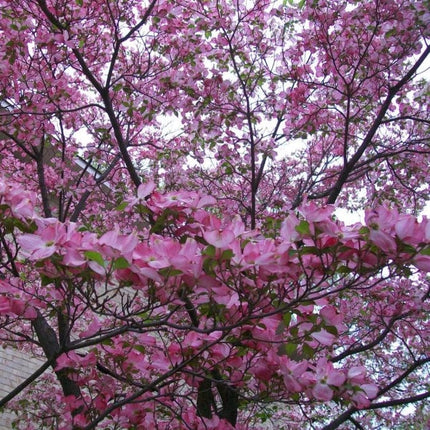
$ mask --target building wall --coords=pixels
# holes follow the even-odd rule
[[[43,364],[43,362],[15,349],[11,348],[0,348],[0,398],[4,398],[9,393],[28,377]],[[10,430],[13,416],[10,412],[0,412],[0,430]]]

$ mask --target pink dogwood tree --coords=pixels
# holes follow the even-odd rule
[[[429,85],[423,74],[429,54],[430,18],[428,1],[390,0],[319,1],[57,0],[0,0],[0,30],[3,42],[0,57],[0,242],[0,339],[4,348],[17,348],[40,359],[41,367],[0,401],[0,406],[17,412],[16,428],[78,429],[345,428],[407,428],[429,419],[429,390],[430,221],[421,213],[428,199],[429,125]],[[337,206],[363,214],[362,223],[341,221],[335,211]]]

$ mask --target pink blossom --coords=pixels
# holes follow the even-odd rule
[[[0,58],[0,231],[0,340],[49,359],[50,341],[39,329],[44,326],[60,343],[60,348],[76,348],[58,357],[56,370],[65,370],[80,395],[65,397],[54,373],[47,372],[34,382],[44,389],[27,390],[16,428],[81,428],[93,425],[122,429],[233,429],[233,425],[222,418],[230,405],[237,416],[236,430],[258,429],[258,420],[270,419],[262,424],[294,429],[319,420],[318,413],[327,411],[327,422],[334,421],[344,407],[366,408],[379,393],[363,366],[369,364],[382,388],[400,380],[391,390],[409,396],[426,388],[419,369],[405,381],[400,377],[428,354],[429,334],[426,271],[430,270],[430,222],[411,216],[424,202],[428,173],[427,134],[429,103],[426,85],[419,79],[406,79],[428,56],[429,15],[424,3],[411,0],[319,1],[232,1],[20,1],[0,0],[0,33],[7,42]],[[344,226],[334,215],[330,201],[351,208],[375,207],[365,212],[365,225]],[[363,425],[403,426],[401,413],[362,411]],[[209,413],[200,411],[202,381],[210,381],[214,400]],[[273,400],[284,404],[273,417],[257,412],[256,402]],[[228,385],[238,394],[240,405],[226,403],[224,394]],[[373,206],[386,198],[392,206]]]
[[[74,368],[78,362],[80,360],[79,359],[76,353],[72,351],[69,351],[71,352],[61,354],[56,360],[56,364],[55,371],[57,371],[61,370],[65,368]]]
[[[395,252],[397,247],[394,239],[386,233],[382,231],[378,230],[373,230],[372,228],[369,235],[369,239],[373,241],[380,249],[389,254],[393,253]]]
[[[361,384],[360,387],[366,394],[369,399],[375,399],[379,391],[378,387],[374,384]]]
[[[297,241],[300,237],[300,234],[296,231],[295,226],[296,228],[299,224],[299,220],[296,215],[292,214],[289,214],[287,218],[283,221],[280,232],[280,236],[285,240],[289,242],[293,242]]]
[[[103,246],[111,248],[119,252],[109,252],[109,250],[105,248],[105,253],[110,256],[119,255],[127,259],[131,259],[132,253],[138,242],[136,235],[130,234],[128,235],[120,234],[117,226],[116,228],[107,232],[99,238],[98,243]]]
[[[37,318],[37,312],[34,307],[30,304],[24,301],[3,296],[0,295],[0,315],[11,315],[21,317],[25,319],[33,319]]]
[[[92,320],[85,331],[82,331],[79,335],[80,338],[89,337],[93,336],[95,334],[102,329],[102,325],[99,320],[95,318],[95,319]]]
[[[0,297],[0,314],[6,314],[10,312],[11,310],[10,301],[7,297],[1,296]]]
[[[303,389],[301,381],[302,382],[306,381],[302,377],[306,371],[309,366],[309,364],[306,360],[298,362],[287,359],[281,364],[281,370],[283,377],[284,383],[288,391],[293,392],[298,392]]]
[[[312,222],[319,222],[326,221],[330,219],[334,211],[335,207],[332,205],[328,205],[321,207],[317,206],[312,200],[300,206],[299,211],[307,221]]]
[[[418,254],[413,259],[413,263],[418,269],[423,271],[426,272],[430,272],[430,256]]]
[[[142,200],[143,200],[151,194],[155,188],[155,183],[151,181],[148,182],[144,184],[141,184],[138,188],[137,193],[137,197]]]
[[[320,314],[323,318],[325,322],[333,326],[338,326],[342,324],[343,318],[342,314],[338,312],[337,311],[335,307],[331,305],[326,305],[320,310]]]
[[[329,401],[332,399],[333,395],[333,390],[327,385],[323,383],[318,382],[312,389],[312,393],[314,397],[318,400],[325,401]]]
[[[22,248],[23,253],[28,257],[33,260],[37,260],[44,259],[51,256],[56,252],[57,248],[52,240],[47,238],[43,238],[36,234],[24,234],[17,239]]]
[[[235,238],[234,234],[231,230],[227,229],[225,230],[221,230],[205,231],[203,235],[204,239],[211,245],[215,246],[217,248],[225,248],[229,246]]]
[[[269,381],[272,377],[274,373],[274,369],[267,365],[267,364],[264,360],[260,360],[251,370],[253,374],[254,373],[257,378],[263,381]]]
[[[215,205],[217,201],[216,200],[214,197],[210,196],[202,196],[204,197],[199,197],[197,204],[194,206],[197,208],[203,208],[203,207]]]
[[[322,328],[319,332],[315,332],[310,335],[320,343],[327,346],[331,346],[335,341],[337,337],[323,329]]]
[[[402,240],[408,239],[409,242],[415,235],[417,231],[417,222],[415,218],[411,216],[402,216],[395,225],[395,230],[398,237]]]
[[[365,367],[363,366],[353,366],[348,370],[347,375],[349,381],[356,383],[361,383],[364,379],[366,375],[367,371]]]

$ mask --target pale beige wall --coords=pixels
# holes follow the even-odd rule
[[[0,397],[1,399],[39,368],[42,362],[23,353],[12,348],[8,348],[4,349],[0,347]],[[6,412],[0,413],[0,430],[11,430],[12,415]]]

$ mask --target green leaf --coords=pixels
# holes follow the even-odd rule
[[[231,260],[231,259],[234,255],[233,251],[230,249],[226,249],[228,250],[224,250],[221,255],[221,259],[222,261]]]
[[[15,228],[15,224],[14,219],[10,218],[6,218],[6,219],[2,221],[3,226],[5,234],[12,234]]]
[[[394,27],[386,32],[384,37],[387,38],[389,38],[393,36],[397,33],[397,31],[396,27]]]
[[[12,51],[12,52],[9,57],[8,60],[9,64],[12,65],[14,64],[16,59],[16,55],[15,51]]]
[[[5,204],[0,204],[0,213],[5,212],[9,209],[9,205]]]
[[[216,248],[212,245],[208,245],[202,252],[203,255],[206,255],[210,257],[215,257],[216,253]]]
[[[168,215],[165,213],[167,212],[163,212],[157,219],[156,221],[151,228],[150,233],[157,234],[162,232],[167,225],[167,219]]]
[[[99,252],[95,251],[85,251],[84,254],[86,258],[99,264],[100,266],[105,267],[105,262],[102,256]]]
[[[211,258],[208,258],[204,260],[203,265],[203,269],[206,274],[212,275],[215,273],[214,270],[217,264],[216,260],[215,260]]]
[[[298,402],[299,402],[300,398],[300,393],[293,393],[289,394],[289,396],[293,401]]]
[[[412,254],[415,252],[415,248],[412,246],[408,244],[402,243],[398,243],[398,247],[401,252],[404,252]],[[430,250],[429,251],[430,253]]]
[[[116,208],[117,211],[122,211],[128,206],[128,202],[127,202],[124,201],[120,203]]]
[[[307,235],[311,233],[310,232],[309,224],[307,221],[303,220],[295,227],[295,230],[299,233],[303,235]]]
[[[133,348],[138,351],[142,353],[145,353],[145,347],[142,345],[134,345]]]
[[[224,171],[226,175],[230,175],[233,174],[233,170],[231,166],[230,165],[230,164],[225,163],[224,165],[225,169]]]
[[[325,328],[327,332],[336,336],[338,335],[338,331],[336,327],[334,326],[326,326]]]
[[[337,273],[342,274],[347,274],[351,273],[351,269],[345,266],[340,266],[336,271]]]
[[[298,344],[294,343],[287,343],[285,344],[280,346],[278,353],[281,355],[286,355],[290,358],[292,359],[296,359],[298,358],[297,354]]]
[[[304,343],[302,347],[302,355],[304,359],[308,359],[312,358],[315,354],[315,353],[314,349],[310,347],[307,343]]]
[[[321,254],[321,250],[314,246],[304,246],[300,248],[299,252],[303,255],[310,254],[315,255],[319,255]]]
[[[298,326],[294,326],[290,329],[290,333],[293,337],[297,337],[298,333]]]
[[[430,247],[429,247],[422,249],[420,252],[421,255],[424,255],[429,256],[430,254]]]
[[[289,325],[291,320],[291,313],[289,312],[283,315],[283,323],[286,328],[288,328]]]
[[[54,281],[53,279],[43,274],[41,274],[41,285],[44,286],[48,285],[53,283]]]
[[[370,231],[368,227],[364,226],[359,229],[359,233],[360,235],[364,235],[369,234]]]
[[[128,261],[123,257],[118,257],[114,262],[112,266],[113,270],[124,269],[128,268],[130,265]]]
[[[159,270],[159,274],[166,277],[170,277],[180,275],[183,273],[181,270],[170,268],[172,267],[167,267]]]

